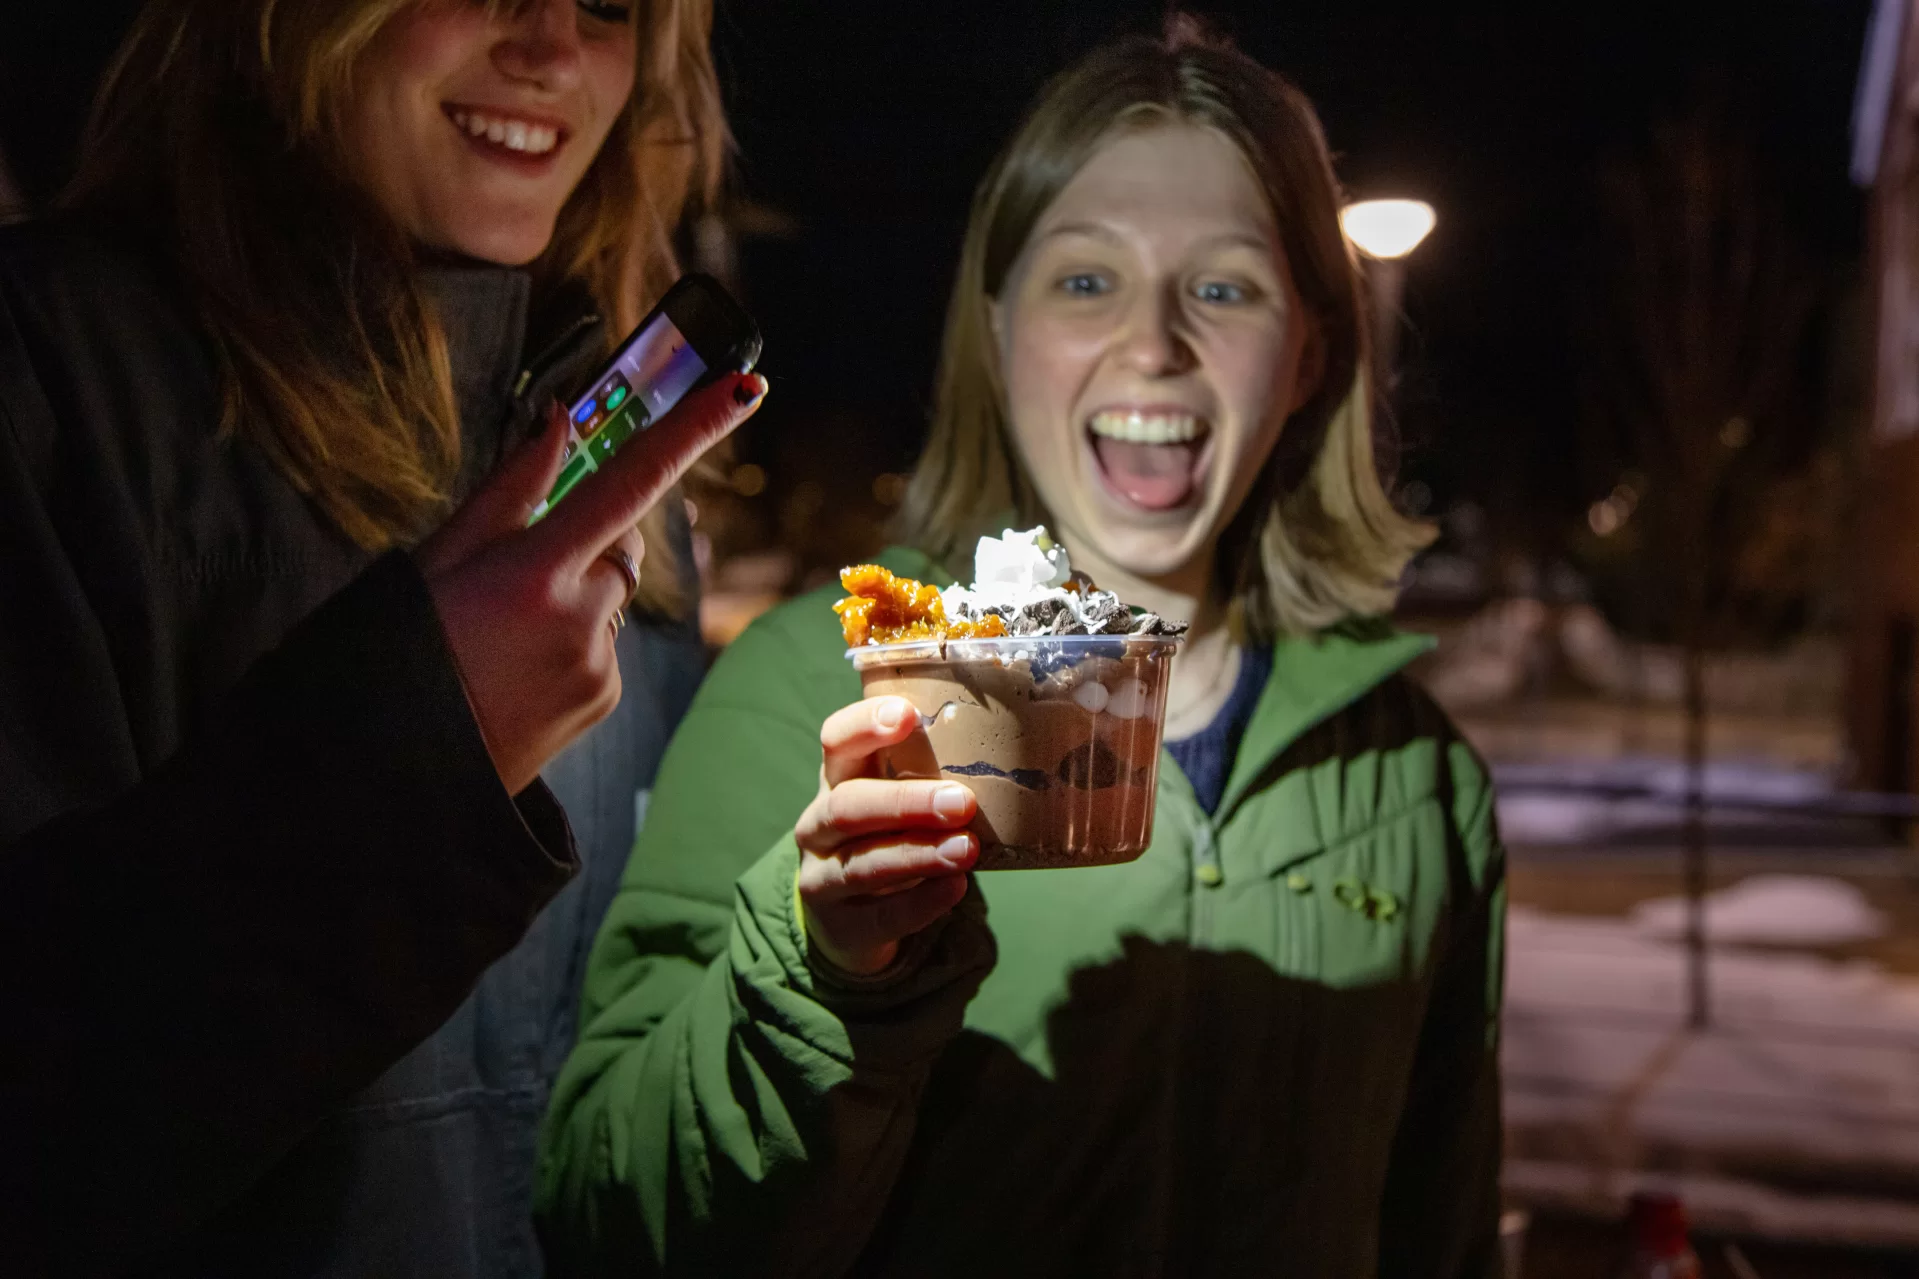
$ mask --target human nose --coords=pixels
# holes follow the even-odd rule
[[[1119,358],[1126,368],[1146,376],[1164,376],[1185,371],[1193,363],[1193,351],[1180,329],[1180,310],[1170,289],[1151,288],[1140,290],[1125,314],[1119,337]]]
[[[519,8],[508,23],[507,30],[492,50],[495,66],[510,78],[532,82],[548,92],[564,92],[577,86],[582,76],[582,51],[576,0],[536,0]]]

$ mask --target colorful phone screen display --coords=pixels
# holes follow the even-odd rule
[[[566,461],[549,497],[533,514],[536,520],[631,438],[669,411],[706,373],[706,365],[682,333],[665,314],[660,314],[627,344],[610,371],[569,409],[569,437],[565,453]]]

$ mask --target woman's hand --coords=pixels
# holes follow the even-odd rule
[[[541,434],[523,446],[416,551],[494,765],[509,793],[516,794],[532,783],[546,763],[618,704],[621,688],[614,646],[615,616],[629,602],[634,585],[619,560],[623,551],[637,567],[646,549],[634,525],[699,456],[753,413],[768,387],[756,373],[723,377],[682,401],[671,413],[635,437],[537,524],[527,527],[533,511],[546,498],[562,466],[566,415],[555,405]]]
[[[833,714],[822,726],[823,765],[821,791],[800,818],[795,831],[800,850],[799,892],[809,938],[826,960],[847,973],[864,976],[880,972],[894,962],[900,943],[950,911],[966,895],[967,873],[978,857],[978,839],[963,828],[976,813],[976,800],[968,787],[947,781],[883,779],[877,775],[874,753],[903,741],[920,728],[917,710],[902,697],[881,697],[860,701]]]

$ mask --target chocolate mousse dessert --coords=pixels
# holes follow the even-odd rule
[[[973,827],[981,842],[980,870],[1052,868],[1111,864],[1136,859],[1150,842],[1170,662],[1186,627],[1129,607],[1072,570],[1065,551],[1038,528],[979,540],[973,585],[941,591],[868,564],[846,569],[840,579],[849,596],[835,606],[867,696],[904,696],[920,713],[921,731],[883,756],[881,765],[889,777],[958,778],[974,790],[980,805]]]

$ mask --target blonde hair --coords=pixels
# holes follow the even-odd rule
[[[1339,225],[1337,186],[1320,126],[1309,101],[1284,79],[1177,16],[1163,38],[1128,38],[1099,49],[1050,83],[976,189],[948,313],[928,442],[904,501],[898,530],[904,539],[949,562],[961,557],[990,521],[1011,510],[1023,524],[1047,518],[1010,438],[989,313],[1038,219],[1091,156],[1115,134],[1171,122],[1210,128],[1231,141],[1243,155],[1270,203],[1292,279],[1321,347],[1323,374],[1316,393],[1288,420],[1255,488],[1221,537],[1219,590],[1231,599],[1233,624],[1247,638],[1266,641],[1281,633],[1311,633],[1350,619],[1390,612],[1405,564],[1434,534],[1395,510],[1374,461],[1366,292],[1362,274]]]
[[[301,492],[355,542],[371,551],[417,539],[445,510],[460,461],[460,427],[443,329],[418,279],[414,246],[345,176],[341,120],[358,60],[384,25],[417,0],[154,0],[145,7],[104,79],[83,146],[80,167],[61,204],[149,238],[173,261],[212,343],[221,389],[220,431],[258,445]],[[608,322],[608,342],[628,330],[679,274],[671,240],[688,203],[715,195],[729,142],[709,48],[713,0],[639,0],[634,7],[640,62],[634,93],[558,218],[552,242],[532,270],[539,295],[568,284],[590,294]],[[638,603],[670,613],[685,606],[662,505],[647,516],[649,565]],[[510,12],[527,0],[489,0],[491,10]]]

